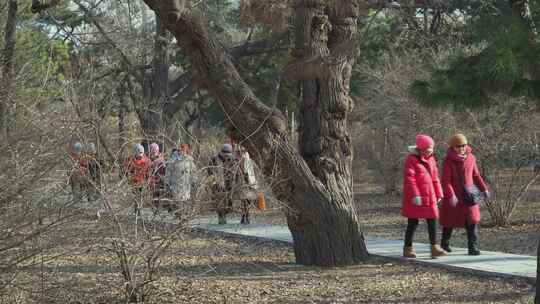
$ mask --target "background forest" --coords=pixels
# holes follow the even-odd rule
[[[206,238],[188,230],[188,221],[205,210],[193,210],[176,225],[149,224],[144,233],[125,216],[108,216],[96,221],[87,209],[72,205],[67,177],[71,165],[67,150],[74,141],[95,145],[104,170],[99,209],[128,205],[129,197],[126,182],[120,177],[120,166],[135,142],[160,142],[166,155],[181,143],[189,143],[202,169],[243,118],[249,126],[253,117],[233,115],[211,81],[186,51],[188,47],[155,12],[150,0],[85,0],[55,1],[7,0],[0,3],[0,120],[2,147],[0,162],[0,303],[81,303],[89,292],[88,301],[190,302],[227,303],[242,302],[243,287],[225,286],[223,281],[207,283],[196,278],[212,266],[219,275],[226,271],[214,265],[232,255],[237,265],[248,260],[247,272],[285,272],[286,264],[302,254],[280,246],[227,242],[219,238]],[[349,92],[351,107],[337,114],[350,140],[354,198],[363,233],[401,238],[399,211],[402,161],[417,132],[431,134],[437,143],[436,156],[442,161],[448,137],[457,132],[466,134],[494,196],[485,207],[486,249],[536,255],[540,191],[540,42],[540,2],[533,0],[366,1],[353,1],[358,12],[355,37],[341,51],[351,62]],[[316,177],[328,183],[310,159],[307,146],[310,131],[309,84],[293,64],[306,57],[299,45],[298,0],[206,0],[202,1],[175,1],[206,29],[206,34],[224,51],[240,77],[271,113],[281,113],[288,142],[299,151]],[[292,230],[304,207],[286,202],[281,173],[270,177],[267,158],[252,153],[260,168],[270,209],[259,218],[272,223],[289,224]],[[531,301],[529,287],[505,287],[523,291],[520,301]],[[163,268],[180,272],[184,279],[165,278]],[[258,140],[247,147],[251,151],[268,149]],[[485,282],[466,283],[463,277],[453,281],[471,288]],[[249,294],[254,302],[266,300],[262,294]],[[402,290],[398,287],[367,287],[363,289]],[[320,265],[326,263],[307,259],[301,264]],[[384,302],[391,295],[369,295]],[[289,299],[303,300],[300,290]],[[452,291],[445,291],[447,302],[452,300]],[[501,296],[492,301],[515,301]],[[194,247],[201,251],[200,255],[191,256]],[[224,253],[220,258],[213,258],[216,251]],[[192,268],[175,266],[177,261]],[[210,200],[201,193],[201,200]]]

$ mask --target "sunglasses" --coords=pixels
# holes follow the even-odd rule
[[[464,144],[462,145],[458,145],[457,147],[459,148],[463,148],[467,146]]]

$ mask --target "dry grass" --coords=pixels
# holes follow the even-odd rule
[[[492,279],[462,275],[438,269],[410,264],[395,264],[374,258],[365,264],[343,268],[333,268],[303,267],[295,265],[291,248],[281,243],[244,241],[237,239],[224,239],[201,234],[179,234],[164,256],[160,268],[161,278],[153,284],[156,288],[154,295],[145,303],[527,303],[531,302],[532,287],[524,282],[514,280]],[[68,235],[58,236],[63,242],[58,252],[71,253],[52,262],[27,268],[20,280],[36,279],[44,284],[36,284],[17,291],[18,301],[14,297],[10,303],[121,303],[123,282],[105,240],[113,234],[94,221],[86,221],[63,229]]]

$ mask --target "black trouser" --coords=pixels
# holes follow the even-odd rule
[[[476,224],[471,224],[465,223],[465,227],[467,234],[468,245],[469,247],[477,245],[477,241]],[[441,243],[448,243],[451,237],[453,230],[453,228],[449,227],[443,227]]]
[[[413,238],[416,229],[419,223],[419,219],[408,219],[408,223],[405,236],[405,246],[408,247],[412,246]],[[427,224],[430,243],[431,245],[435,245],[436,243],[436,220],[434,219],[426,219]]]

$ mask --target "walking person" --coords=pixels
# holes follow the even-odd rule
[[[161,199],[165,192],[165,173],[166,169],[163,157],[160,151],[159,145],[156,143],[152,143],[149,147],[150,168],[149,177],[149,189],[152,196],[152,204],[157,213],[160,207],[161,203]]]
[[[215,207],[218,217],[218,224],[227,224],[226,215],[231,212],[233,208],[232,191],[235,184],[238,181],[240,172],[237,159],[234,155],[232,145],[227,143],[222,145],[220,152],[216,156],[212,158],[211,163],[208,169],[208,175],[215,178],[211,189],[215,199]]]
[[[251,224],[250,213],[251,206],[255,206],[257,199],[257,192],[258,186],[256,177],[255,172],[255,166],[253,161],[250,156],[247,150],[242,153],[241,164],[243,182],[241,198],[241,219],[240,224]]]
[[[132,188],[133,193],[136,195],[136,202],[134,206],[135,212],[139,216],[143,205],[144,194],[144,190],[147,185],[147,181],[149,176],[150,164],[150,160],[145,156],[145,152],[144,147],[140,144],[136,144],[133,149],[133,156],[127,159],[124,165],[124,171],[127,177]]]
[[[83,202],[85,195],[89,200],[87,193],[89,184],[88,177],[88,163],[86,157],[83,156],[83,148],[81,142],[74,142],[69,149],[69,155],[71,162],[71,169],[68,171],[69,181],[71,188],[73,200],[74,203],[78,204]]]
[[[468,255],[480,255],[477,239],[477,225],[480,220],[480,204],[484,199],[489,197],[489,192],[485,183],[478,170],[475,157],[472,153],[472,149],[469,147],[467,139],[463,134],[456,134],[449,139],[449,147],[443,162],[442,183],[445,198],[442,204],[440,214],[440,223],[443,228],[441,242],[441,246],[446,252],[451,252],[450,243],[450,239],[454,228],[465,228],[467,233],[468,247]]]
[[[93,143],[89,143],[87,149],[86,157],[88,165],[89,180],[88,191],[88,201],[94,202],[100,198],[101,194],[101,164],[97,157],[96,147]]]
[[[197,170],[194,159],[189,153],[189,147],[183,143],[179,150],[173,149],[170,160],[166,163],[165,180],[170,198],[173,202],[167,207],[170,212],[175,209],[188,207],[187,203],[192,197],[192,192],[194,192],[196,181],[196,170]]]
[[[442,250],[436,241],[436,221],[438,217],[438,210],[437,203],[442,199],[443,194],[438,176],[438,172],[435,159],[433,155],[434,141],[429,135],[419,134],[416,137],[416,145],[409,147],[409,154],[406,158],[403,173],[403,192],[401,214],[408,219],[404,243],[403,256],[409,258],[416,258],[416,254],[412,246],[414,234],[420,219],[426,219],[431,247],[431,257],[436,258],[446,255],[446,252]]]

